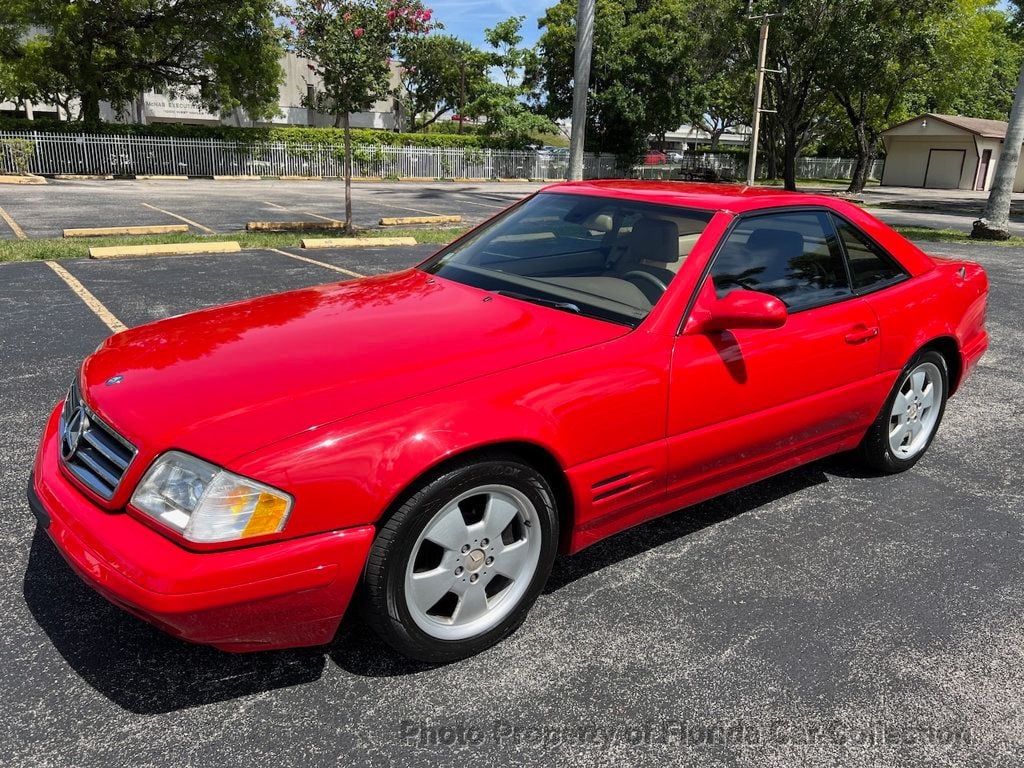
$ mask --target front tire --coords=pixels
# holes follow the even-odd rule
[[[557,550],[558,518],[553,494],[544,476],[516,457],[496,454],[456,466],[423,482],[398,508],[380,530],[369,555],[364,580],[364,605],[367,621],[383,639],[406,657],[439,664],[469,657],[497,643],[518,628],[546,582]]]
[[[859,446],[858,451],[861,460],[872,469],[888,474],[901,472],[913,467],[925,453],[933,440],[943,416],[949,389],[948,366],[944,356],[932,350],[917,354],[901,374],[881,411]]]

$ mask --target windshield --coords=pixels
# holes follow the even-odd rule
[[[465,239],[440,252],[421,268],[432,274],[525,301],[635,327],[651,311],[681,267],[712,216],[709,212],[600,196],[542,193],[509,210]]]

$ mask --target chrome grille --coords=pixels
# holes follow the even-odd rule
[[[76,382],[70,389],[62,410],[59,429],[61,461],[70,473],[89,489],[104,499],[111,499],[136,453],[136,448],[98,418],[84,402]]]

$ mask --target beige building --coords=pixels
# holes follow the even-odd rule
[[[881,185],[944,189],[989,190],[1008,125],[1002,121],[927,113],[888,129],[881,135],[887,152]],[[1024,164],[1022,164],[1015,180],[1014,191],[1024,191]]]
[[[220,123],[238,126],[262,125],[333,126],[336,118],[306,108],[302,103],[303,95],[315,93],[322,85],[321,79],[315,75],[310,61],[287,52],[280,60],[284,78],[279,86],[278,114],[269,120],[254,122],[241,109],[224,116],[205,110],[186,94],[176,93],[169,89],[158,89],[142,93],[121,112],[114,110],[110,104],[101,101],[101,116],[104,121],[139,124],[161,123],[165,122],[215,125]],[[357,113],[351,116],[351,126],[359,128],[396,129],[396,119],[393,98],[376,102],[370,111]],[[63,120],[72,119],[77,116],[78,104],[73,102],[71,116],[48,105],[0,103],[0,115],[26,114],[30,119],[44,117]],[[398,64],[392,64],[390,86],[395,90],[399,87]]]

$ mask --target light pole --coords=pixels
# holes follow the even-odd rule
[[[753,0],[748,0],[748,20],[761,22],[759,40],[759,49],[756,70],[756,78],[751,140],[746,184],[752,186],[755,180],[761,117],[762,113],[772,113],[776,110],[762,109],[764,78],[766,72],[776,73],[780,70],[769,70],[765,68],[770,19],[780,14],[775,13],[766,13],[758,15],[751,15]]]
[[[572,114],[572,121],[570,137],[569,180],[582,180],[583,176],[584,145],[587,114],[587,103],[592,53],[595,0],[579,0],[576,22],[576,41]]]

